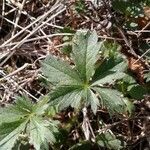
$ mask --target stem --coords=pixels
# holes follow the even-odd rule
[[[85,106],[82,110],[83,114],[83,118],[82,129],[85,136],[86,141],[87,140],[90,140],[91,139],[94,143],[95,141],[95,135],[91,125],[89,119],[87,115],[87,109]],[[90,134],[92,137],[90,138]]]

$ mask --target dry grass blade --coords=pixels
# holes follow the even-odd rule
[[[42,21],[53,11],[54,11],[62,5],[58,5],[54,7],[53,7],[47,12],[43,14],[43,15],[38,18],[33,22],[27,26],[22,30],[16,34],[8,40],[1,45],[0,48],[7,44],[17,37],[29,28],[37,22],[39,22],[38,25],[42,23],[40,22],[44,22]],[[32,30],[33,34],[35,31],[33,32]],[[31,32],[30,34],[32,35]],[[38,28],[39,30],[39,27]]]

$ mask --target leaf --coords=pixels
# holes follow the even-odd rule
[[[132,75],[127,74],[126,75],[123,79],[122,81],[127,84],[129,85],[134,84],[136,83],[136,79],[135,81],[134,77],[130,76]]]
[[[39,100],[37,104],[33,106],[33,110],[35,114],[36,112],[36,115],[40,115],[44,114],[46,110],[47,110],[49,106],[48,101],[49,101],[49,97],[47,96],[45,96],[40,99]]]
[[[144,95],[148,94],[148,88],[144,88],[143,86],[136,84],[135,84],[128,86],[127,91],[127,93],[132,97],[130,98],[138,99],[139,100],[144,98]]]
[[[119,52],[121,48],[121,46],[115,42],[111,42],[107,40],[103,42],[102,45],[101,49],[102,55],[104,58],[117,58],[118,59],[121,55]]]
[[[104,72],[111,71],[121,72],[125,71],[126,67],[127,69],[127,63],[123,60],[125,59],[119,58],[112,58],[108,59],[105,59],[103,63],[99,66],[99,69],[98,67],[94,76],[99,77],[99,74],[103,74]]]
[[[96,114],[97,108],[99,105],[99,100],[95,92],[95,87],[100,86],[104,84],[110,84],[117,80],[123,78],[126,74],[123,72],[127,69],[127,64],[125,60],[120,56],[122,55],[117,56],[117,51],[118,45],[114,44],[111,52],[111,46],[109,46],[111,56],[108,60],[106,56],[106,58],[101,64],[98,64],[98,55],[99,51],[101,47],[101,43],[98,43],[98,37],[96,31],[90,32],[77,31],[73,39],[72,50],[72,55],[71,55],[75,65],[73,69],[67,64],[51,56],[47,57],[45,61],[41,64],[43,65],[42,70],[44,73],[44,75],[48,77],[48,80],[54,84],[53,90],[49,93],[50,101],[49,101],[51,106],[58,105],[60,110],[65,108],[69,106],[76,108],[80,108],[80,106],[86,106],[90,105],[93,112]],[[125,110],[126,103],[122,100],[121,93],[114,90],[105,89],[111,94],[113,95],[113,98],[108,95],[107,91],[103,91],[101,97],[104,103],[108,109],[118,112]],[[114,104],[114,98],[117,99]],[[100,66],[96,69],[97,64]]]
[[[71,150],[86,150],[84,149],[88,150],[91,150],[92,148],[92,144],[88,141],[83,141],[85,142],[81,142],[74,145],[70,148],[68,149]]]
[[[124,0],[113,0],[113,4],[112,2],[113,6],[114,9],[123,13],[126,13],[127,9],[127,7],[128,7],[132,4],[128,1]]]
[[[31,149],[31,145],[26,141],[28,139],[22,139],[25,141],[21,141],[21,144],[18,140],[16,144],[15,142],[15,146],[11,149],[14,150],[30,150]],[[25,138],[27,137],[22,137]],[[22,136],[22,135],[21,134],[21,136]],[[24,136],[24,135],[23,134],[23,136]]]
[[[47,57],[41,64],[42,64],[42,68],[41,68],[44,75],[47,77],[48,81],[55,85],[57,84],[62,85],[68,85],[74,83],[74,84],[78,84],[78,82],[82,82],[81,81],[77,73],[66,63],[60,60],[58,60],[54,57],[50,55],[50,56]]]
[[[29,139],[30,144],[33,144],[35,149],[37,150],[41,150],[42,146],[43,148],[48,150],[49,148],[49,142],[51,142],[51,144],[55,142],[55,138],[53,132],[54,130],[57,131],[57,129],[54,125],[54,121],[52,125],[49,121],[44,121],[40,118],[39,117],[35,117],[30,120],[29,128],[28,126],[27,131],[27,132],[30,136],[30,141]]]
[[[49,94],[50,98],[50,101],[52,101],[60,97],[65,95],[66,94],[70,93],[78,89],[81,90],[82,90],[82,87],[84,86],[80,85],[72,85],[68,86],[57,86],[53,89],[52,90]]]
[[[49,105],[48,110],[47,108],[46,113],[49,117],[53,117],[57,115],[56,114],[59,112],[58,105]]]
[[[54,134],[57,130],[56,127],[56,123],[50,120],[47,120],[43,117],[45,112],[47,108],[47,100],[48,102],[47,96],[44,100],[44,98],[36,104],[31,103],[31,101],[26,97],[18,97],[15,105],[10,105],[6,108],[1,108],[0,111],[0,120],[1,118],[0,125],[0,149],[7,150],[11,150],[14,146],[16,142],[20,141],[21,134],[27,135],[28,139],[32,139],[32,137],[30,136],[36,135],[37,137],[37,131],[41,132],[40,133],[39,137],[40,136],[42,136],[41,134],[44,133],[42,140],[38,144],[33,141],[37,139],[34,136],[34,140],[29,141],[34,145],[35,143],[35,148],[39,148],[43,145],[49,145],[49,141],[51,143],[55,141]],[[31,128],[28,127],[32,127],[32,131]]]
[[[16,122],[6,123],[1,124],[0,127],[0,149],[5,150],[11,150],[14,146],[16,142],[19,138],[20,133],[24,131],[26,123],[27,122],[17,121]]]
[[[115,59],[111,58],[113,59],[104,60],[104,61],[96,70],[94,77],[93,76],[92,86],[104,84],[108,83],[112,83],[116,80],[123,78],[126,74],[122,71],[125,71],[127,67],[127,65],[125,61],[122,60],[124,59]]]
[[[86,9],[85,1],[83,0],[78,0],[80,1],[76,1],[75,4],[75,10],[79,13],[84,13]]]
[[[12,122],[17,120],[21,120],[20,119],[25,117],[27,115],[32,111],[32,105],[31,101],[30,101],[25,97],[18,97],[16,101],[16,104],[14,105],[9,105],[9,106],[4,108],[0,108],[0,124],[4,122]]]
[[[79,108],[81,101],[82,100],[84,101],[86,105],[91,105],[91,109],[93,110],[94,114],[96,114],[97,108],[98,105],[99,107],[99,101],[98,99],[93,92],[94,91],[92,91],[88,88],[89,89],[84,89],[83,86],[66,86],[62,87],[59,87],[57,88],[49,94],[50,96],[50,105],[59,105],[60,110],[61,110],[69,106],[72,106],[74,108]]]
[[[119,91],[111,89],[105,88],[101,88],[97,87],[99,88],[92,88],[99,93],[101,99],[102,105],[104,105],[110,112],[115,113],[115,112],[120,113],[125,112],[126,104],[122,95]]]
[[[130,101],[128,99],[124,98],[124,103],[125,101],[126,105],[125,111],[129,114],[127,115],[132,116],[133,112],[134,114],[135,109],[134,104]]]
[[[145,73],[146,82],[150,82],[150,72],[146,74]]]
[[[80,75],[80,77],[83,81],[88,82],[94,73],[94,67],[96,60],[97,62],[97,57],[96,57],[100,49],[101,44],[96,41],[98,41],[98,37],[96,33],[96,31],[91,32],[84,32],[78,31],[75,35],[73,39],[73,43],[72,56],[75,63],[76,68],[78,72]]]
[[[101,75],[101,79],[98,80],[92,84],[92,86],[106,84],[106,83],[111,84],[115,82],[115,81],[123,78],[126,74],[121,72],[119,73],[120,72],[116,73],[112,72],[111,71],[106,73],[102,76]]]
[[[66,44],[68,43],[66,43],[61,50],[63,54],[68,55],[66,56],[70,56],[70,54],[72,51],[72,47],[70,43]]]
[[[82,98],[82,90],[81,86],[61,86],[63,87],[59,87],[57,88],[49,94],[50,96],[50,105],[57,105],[58,103],[60,110],[61,110],[69,106],[75,107],[75,108],[79,107],[81,98]]]
[[[95,115],[97,111],[97,107],[100,105],[99,100],[96,96],[95,93],[92,93],[94,92],[89,89],[87,95],[87,101],[90,103],[91,107],[92,110]]]
[[[122,143],[120,140],[116,138],[114,134],[108,131],[106,133],[102,133],[96,137],[97,141],[98,144],[102,147],[107,148],[113,150],[121,150],[123,148]]]

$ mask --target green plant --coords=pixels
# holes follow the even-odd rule
[[[121,141],[115,137],[115,135],[110,131],[106,131],[108,132],[102,133],[99,135],[98,135],[96,139],[97,139],[97,144],[101,146],[102,147],[107,148],[113,150],[119,150],[123,148]]]
[[[131,0],[133,1],[129,0],[113,0],[112,3],[112,8],[116,11],[120,13],[124,16],[124,20],[123,27],[132,30],[130,29],[135,30],[136,30],[141,28],[143,20],[142,22],[143,18],[144,20],[145,14],[144,7],[150,5],[150,2],[147,0]]]
[[[37,104],[33,104],[27,97],[18,97],[16,101],[15,105],[8,105],[10,106],[4,108],[0,108],[0,149],[2,150],[6,150],[19,149],[22,145],[25,146],[30,144],[33,145],[36,150],[47,149],[49,149],[49,143],[52,143],[51,144],[55,142],[55,138],[54,133],[58,131],[57,128],[57,122],[51,120],[46,118],[44,114],[45,114],[45,112],[48,107],[47,100],[48,100],[46,97],[38,102]]]
[[[78,13],[82,13],[85,12],[86,9],[85,2],[84,0],[79,0],[75,2],[75,9]]]
[[[98,42],[98,37],[96,31],[90,32],[82,31],[78,31],[75,35],[72,42],[72,48],[71,57],[74,63],[72,66],[65,62],[56,58],[56,57],[49,55],[42,63],[42,73],[46,76],[48,81],[53,85],[53,90],[49,93],[50,101],[50,105],[54,105],[58,104],[60,110],[61,110],[69,106],[79,109],[80,108],[86,107],[90,105],[93,112],[96,114],[98,106],[103,106],[107,108],[111,112],[115,113],[119,113],[126,112],[128,108],[129,104],[131,105],[127,99],[123,97],[122,93],[114,89],[110,88],[110,87],[115,81],[120,79],[124,77],[126,68],[126,62],[123,58],[119,57],[112,57],[99,60],[99,54],[101,47],[102,42]]]
[[[113,8],[118,11],[125,14],[126,16],[137,17],[142,14],[143,9],[141,8],[143,7],[145,2],[142,0],[132,0],[134,1],[126,0],[113,0]]]

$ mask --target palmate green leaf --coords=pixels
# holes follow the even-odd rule
[[[116,113],[114,112],[121,113],[127,111],[125,110],[126,106],[126,98],[125,101],[123,96],[119,91],[111,89],[106,88],[102,88],[98,87],[97,88],[93,88],[94,90],[98,92],[101,99],[101,101],[102,105],[106,107],[109,111],[109,112]]]
[[[78,31],[75,35],[73,39],[73,43],[72,54],[73,59],[77,70],[80,75],[80,78],[86,82],[88,82],[94,73],[95,69],[94,67],[95,63],[97,60],[97,55],[100,49],[101,44],[98,41],[98,37],[96,31],[91,32],[84,32]]]
[[[20,140],[20,134],[27,135],[30,140],[31,141],[30,142],[35,148],[42,147],[42,145],[47,145],[55,141],[54,138],[54,133],[57,129],[56,128],[56,123],[50,120],[47,120],[43,118],[45,112],[48,107],[47,105],[47,101],[48,101],[47,97],[41,100],[36,104],[31,103],[31,100],[27,100],[29,99],[25,97],[18,97],[18,98],[15,105],[11,105],[5,108],[1,108],[0,111],[0,120],[1,118],[0,125],[0,149],[7,150],[11,150],[17,141]],[[37,139],[33,135],[39,134],[38,140],[38,142],[40,138],[42,140],[38,143],[33,141]],[[41,135],[42,131],[44,134],[44,130],[47,134]],[[34,137],[34,140],[31,140],[33,137]],[[28,128],[31,127],[33,128]]]
[[[100,91],[104,94],[98,98],[94,88],[98,86],[102,87],[112,83],[122,78],[126,75],[124,72],[127,67],[127,62],[123,59],[121,55],[113,54],[111,58],[107,58],[100,64],[98,64],[98,54],[102,43],[98,43],[98,37],[95,31],[89,32],[78,31],[73,38],[72,51],[71,55],[75,65],[73,69],[67,64],[51,56],[47,57],[45,61],[42,64],[42,70],[45,76],[47,76],[49,81],[53,83],[55,88],[49,93],[50,100],[49,101],[51,106],[55,105],[59,105],[59,109],[63,109],[69,106],[76,108],[80,108],[80,106],[86,106],[90,105],[93,112],[96,114],[97,109],[100,104],[99,103],[100,98],[102,98],[102,101],[109,110],[113,110],[115,112],[119,112],[124,110],[125,104],[121,97],[117,95],[116,91],[108,91],[112,94],[114,92],[114,97],[120,100],[114,103],[112,97],[107,94],[106,96],[104,91]],[[97,64],[99,66],[96,68]]]
[[[100,85],[108,83],[113,83],[113,82],[122,78],[126,75],[123,71],[125,71],[127,67],[127,63],[121,58],[117,59],[118,58],[110,58],[112,59],[104,60],[104,61],[96,70],[95,74],[94,74],[92,86],[96,85]]]
[[[82,82],[81,81],[76,71],[73,69],[66,63],[62,61],[57,59],[53,56],[52,57],[51,55],[47,57],[41,64],[42,64],[42,68],[41,68],[44,75],[47,77],[48,81],[55,85],[57,84],[62,85],[74,84],[78,84],[78,82]]]

